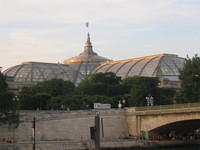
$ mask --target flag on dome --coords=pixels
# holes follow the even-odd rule
[[[85,23],[86,27],[89,27],[89,22],[87,22]]]

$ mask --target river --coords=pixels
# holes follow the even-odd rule
[[[130,150],[200,150],[200,145],[189,145],[191,146],[186,146],[172,147],[168,147],[166,148],[167,147],[163,148],[133,148]]]

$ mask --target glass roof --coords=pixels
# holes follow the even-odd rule
[[[19,65],[14,66],[4,71],[4,74],[8,76],[7,80],[14,82],[32,82],[38,82],[51,79],[54,78],[60,78],[65,80],[69,80],[73,82],[76,85],[87,75],[89,74],[98,66],[103,62],[105,62],[110,61],[110,60],[101,56],[97,56],[99,55],[93,51],[92,43],[90,41],[90,37],[89,32],[87,36],[87,40],[85,43],[84,47],[84,51],[77,56],[64,60],[63,64],[44,63],[40,62],[26,62]]]
[[[61,64],[46,63],[34,62],[26,62],[19,65],[14,66],[8,69],[3,72],[3,73],[10,78],[7,79],[12,79],[13,82],[38,82],[48,80],[54,78],[60,78],[64,80],[69,80],[76,84],[76,82],[80,79],[77,79],[77,77],[81,78],[83,76],[78,72],[73,70],[69,65]]]
[[[122,76],[120,77],[125,78],[129,76],[142,76],[157,77],[161,77],[178,76],[179,74],[179,69],[182,69],[184,64],[185,60],[184,58],[181,58],[176,55],[172,54],[157,54],[159,55],[154,55],[150,56],[135,58],[123,60],[113,61],[104,63],[98,67],[93,71],[93,73],[102,72],[112,72],[116,73],[117,76]]]

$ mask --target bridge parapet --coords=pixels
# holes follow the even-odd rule
[[[127,108],[126,113],[129,114],[134,114],[139,115],[146,114],[163,113],[172,113],[181,112],[179,113],[184,112],[188,112],[192,111],[192,112],[196,111],[198,112],[200,111],[199,107],[200,109],[200,103],[188,103],[184,104],[178,104],[166,105],[152,106],[146,107],[148,106],[142,107],[137,107]]]
[[[147,106],[143,107],[135,107],[135,111],[145,111],[149,110],[147,111],[152,110],[162,110],[169,109],[167,110],[171,109],[175,109],[188,108],[200,107],[200,103],[186,103],[184,104],[179,104],[165,105],[153,106],[145,107]]]

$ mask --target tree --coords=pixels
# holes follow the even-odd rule
[[[117,77],[114,73],[110,72],[105,72],[107,73],[100,73],[92,74],[87,77],[83,80],[81,81],[77,89],[77,92],[81,94],[95,95],[99,95],[110,96],[120,95],[122,90],[120,89],[122,88],[120,85],[121,81],[121,77]]]
[[[73,94],[75,87],[73,83],[69,81],[65,81],[61,79],[52,79],[50,80],[44,81],[32,86],[33,87],[24,87],[20,93],[20,109],[35,109],[41,109],[43,110],[50,109],[54,106],[49,105],[51,104],[50,100],[51,102],[52,97],[57,97],[69,95]]]
[[[180,70],[180,74],[181,86],[181,94],[183,98],[183,102],[200,102],[200,57],[196,54],[195,56],[191,58],[187,58],[184,66],[182,70]]]
[[[129,84],[132,83],[130,90],[131,100],[129,101],[129,105],[134,106],[145,106],[146,104],[146,100],[145,98],[149,95],[153,96],[154,97],[156,91],[156,87],[157,87],[159,81],[158,78],[146,77],[141,77],[137,76],[132,78],[126,79],[129,80]]]
[[[14,95],[14,94],[8,91],[8,87],[6,82],[6,78],[0,71],[0,124],[6,124],[6,123],[10,124],[14,123],[18,124],[19,119],[18,115],[16,111],[16,104],[14,100],[13,101]]]
[[[153,97],[154,105],[159,105],[168,104],[172,103],[172,97],[174,96],[175,92],[173,89],[165,88],[160,88],[158,87],[159,79],[154,77],[146,77],[134,76],[136,77],[131,77],[124,79],[122,83],[127,89],[129,94],[128,95],[126,94],[128,97],[128,105],[131,106],[147,106],[147,101],[146,97],[152,96]]]
[[[52,96],[65,95],[73,93],[75,87],[73,83],[70,81],[65,81],[62,79],[52,79],[50,80],[45,81],[41,82],[40,82],[37,84],[31,87],[26,87],[22,89],[21,93],[31,94],[40,93],[46,93]]]
[[[20,109],[27,110],[37,110],[35,109],[44,110],[48,110],[49,108],[49,104],[51,96],[47,93],[36,93],[32,95],[28,94],[26,94],[20,95]]]
[[[6,91],[7,89],[7,85],[5,76],[0,72],[0,92]]]
[[[176,94],[176,90],[172,88],[166,88],[162,87],[164,88],[156,88],[155,99],[154,97],[155,101],[155,105],[166,105],[175,103],[174,98]]]

